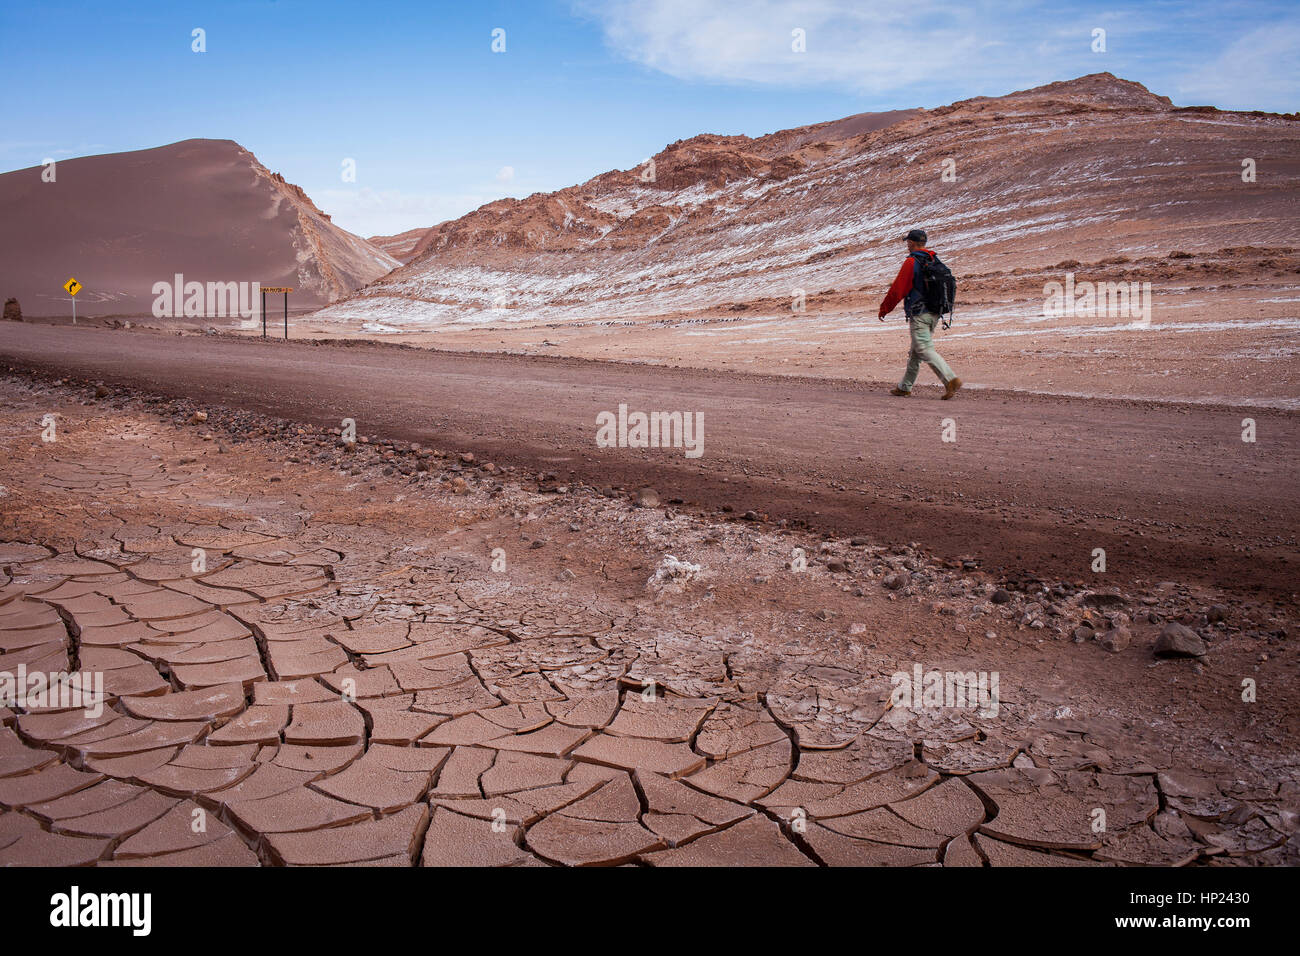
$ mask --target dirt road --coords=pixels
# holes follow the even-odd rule
[[[412,440],[601,486],[653,486],[664,502],[795,520],[836,533],[869,535],[888,544],[915,541],[947,557],[974,556],[989,571],[1102,585],[1173,579],[1290,599],[1300,566],[1295,476],[1300,462],[1300,430],[1295,413],[1274,410],[1078,399],[970,389],[953,402],[939,402],[937,389],[921,389],[909,400],[892,399],[880,386],[573,360],[408,350],[378,345],[332,346],[6,324],[0,331],[0,362],[15,368],[43,370],[322,424],[355,418],[358,433]],[[703,456],[687,459],[683,449],[597,448],[596,416],[624,404],[630,411],[703,413]],[[1091,571],[1097,547],[1106,550],[1106,574]],[[1243,418],[1256,422],[1256,442],[1243,441]]]

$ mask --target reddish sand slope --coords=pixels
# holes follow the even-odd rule
[[[368,238],[368,242],[397,259],[403,264],[409,263],[416,254],[422,240],[430,232],[433,227],[424,227],[409,230],[392,236],[373,236]]]

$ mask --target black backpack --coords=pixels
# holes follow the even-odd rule
[[[926,257],[913,253],[919,265],[919,289],[925,310],[943,318],[946,314],[942,327],[947,330],[952,325],[952,313],[955,302],[956,282],[951,270],[933,253]]]

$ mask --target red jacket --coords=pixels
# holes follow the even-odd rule
[[[883,318],[891,312],[912,290],[916,265],[916,261],[910,252],[879,308],[879,317]],[[930,255],[934,255],[927,249],[918,249]]]

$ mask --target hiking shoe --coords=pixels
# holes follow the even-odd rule
[[[960,378],[954,377],[945,384],[945,392],[941,399],[946,400],[953,398],[956,393],[962,386],[962,382]]]
[[[905,397],[909,397],[912,392],[903,390],[897,387],[891,388],[890,394],[894,396]]]

